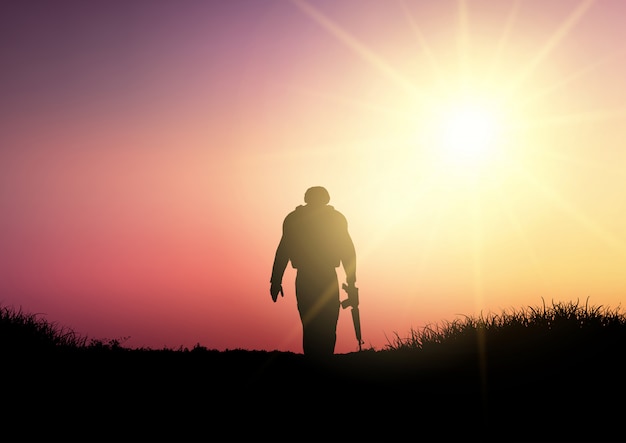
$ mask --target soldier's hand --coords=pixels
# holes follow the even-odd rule
[[[270,292],[273,302],[276,302],[279,293],[283,296],[284,296],[282,286],[282,284],[276,283],[271,283]]]
[[[350,282],[342,284],[342,288],[347,292],[348,298],[342,302],[342,307],[345,308],[351,306],[354,308],[358,308],[359,304],[358,288],[356,286],[354,281],[350,281]]]

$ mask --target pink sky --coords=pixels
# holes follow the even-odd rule
[[[301,330],[294,297],[293,269],[284,275],[285,298],[272,304],[268,282],[284,215],[299,205],[308,186],[323,185],[331,192],[331,204],[346,215],[357,251],[363,337],[368,347],[382,348],[397,335],[408,336],[412,328],[477,314],[570,300],[615,307],[624,301],[626,253],[626,174],[626,113],[625,2],[618,0],[493,1],[245,0],[204,1],[6,1],[0,7],[0,97],[0,303],[22,308],[95,339],[121,339],[130,347],[191,347],[263,349],[301,352]],[[498,102],[507,119],[491,157],[481,165],[441,161],[434,116],[450,113],[446,105],[467,99]],[[348,310],[340,314],[336,353],[358,349]]]

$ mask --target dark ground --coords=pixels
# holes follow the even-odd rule
[[[623,349],[608,351],[597,346],[585,346],[574,349],[541,349],[531,353],[517,349],[494,351],[483,359],[476,353],[423,351],[368,351],[336,355],[328,362],[312,362],[299,354],[257,351],[92,351],[4,356],[2,441],[375,441],[386,442],[407,441],[626,442],[625,413],[626,386]]]

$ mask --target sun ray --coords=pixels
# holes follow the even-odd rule
[[[483,264],[484,258],[483,217],[481,209],[480,195],[474,187],[471,191],[472,236],[472,249],[473,255],[472,259],[473,267],[473,278],[474,300],[477,309],[482,309],[484,302],[484,285]]]
[[[518,164],[518,172],[543,195],[554,203],[565,213],[580,225],[586,229],[599,240],[612,249],[622,255],[626,256],[626,245],[623,240],[604,229],[581,211],[576,208],[564,198],[560,194],[556,189],[544,183],[529,171]]]
[[[586,169],[595,168],[602,171],[606,175],[612,168],[614,173],[622,174],[624,170],[622,166],[613,162],[599,161],[588,158],[583,159],[576,156],[565,154],[561,152],[556,152],[552,150],[543,150],[537,154],[544,158],[557,161],[579,167],[586,168]]]
[[[606,121],[616,119],[622,119],[626,118],[626,108],[621,109],[605,110],[592,110],[584,112],[551,116],[547,117],[539,118],[523,123],[519,122],[510,126],[511,129],[516,131],[553,127],[576,125],[582,123],[588,123],[600,121]]]
[[[435,206],[431,209],[434,216],[430,224],[428,231],[428,235],[426,235],[426,243],[422,247],[416,272],[423,274],[427,266],[428,260],[433,255],[434,247],[438,239],[442,224],[444,209],[446,207],[450,207],[446,199],[439,199],[435,201]]]
[[[390,79],[396,84],[414,95],[419,95],[419,92],[415,85],[403,76],[384,60],[361,43],[357,39],[331,20],[321,12],[304,0],[290,0],[316,22],[327,30],[331,34],[362,58]]]
[[[306,88],[298,86],[287,86],[288,89],[298,93],[327,100],[360,109],[373,111],[407,121],[414,121],[415,117],[414,113],[401,108],[384,106],[377,104],[341,95],[333,94],[310,88]]]
[[[506,196],[500,188],[497,188],[497,194],[499,203],[510,225],[521,242],[524,246],[530,262],[532,262],[536,269],[541,273],[543,269],[537,253],[525,232],[523,227],[521,224],[514,208],[510,205]]]
[[[500,62],[502,53],[508,42],[510,34],[512,30],[519,11],[520,0],[516,0],[513,5],[505,23],[503,33],[500,38],[490,66],[484,79],[484,84],[488,84],[492,82]]]
[[[530,62],[512,82],[509,86],[509,94],[515,92],[525,82],[527,78],[531,76],[539,66],[564,39],[590,8],[595,0],[583,0],[578,5],[566,19],[562,25],[558,27],[542,48],[537,51],[537,54]]]
[[[523,107],[529,104],[534,103],[556,91],[560,90],[577,80],[587,75],[608,62],[614,61],[618,59],[626,53],[626,49],[620,49],[585,66],[566,77],[518,101],[518,106]]]
[[[420,230],[425,238],[425,243],[420,244],[421,253],[417,257],[414,269],[415,276],[423,275],[431,257],[436,256],[435,247],[441,231],[441,221],[443,217],[444,208],[450,206],[448,202],[442,199],[436,201],[434,206],[430,205],[429,210],[428,224],[420,226]],[[424,180],[424,185],[419,187],[420,191],[419,195],[415,195],[413,199],[407,201],[407,205],[416,208],[421,197],[426,197],[429,193],[433,191],[436,184],[431,175]],[[412,304],[411,299],[407,298],[405,302],[408,308]]]
[[[438,84],[441,90],[449,90],[450,86],[444,82],[444,77],[443,70],[435,58],[430,47],[415,20],[405,1],[401,0],[400,3],[412,29],[416,36],[419,46],[424,52],[427,62],[427,64],[431,71],[435,80]]]
[[[480,195],[475,188],[471,188],[472,238],[472,252],[474,305],[476,310],[482,312],[485,305],[484,274],[484,238],[482,214],[481,208]],[[482,397],[483,401],[482,406],[486,408],[488,370],[487,365],[487,349],[485,329],[478,329],[476,339],[476,343],[479,359],[479,366],[481,381]]]
[[[458,80],[460,89],[464,91],[467,87],[467,83],[469,68],[469,44],[468,21],[468,14],[466,0],[458,0],[458,31],[457,38],[458,50],[459,72]]]

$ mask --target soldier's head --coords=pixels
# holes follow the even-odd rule
[[[319,186],[308,188],[304,196],[304,201],[308,204],[314,206],[320,206],[328,204],[330,200],[330,196],[327,190],[323,187]]]

